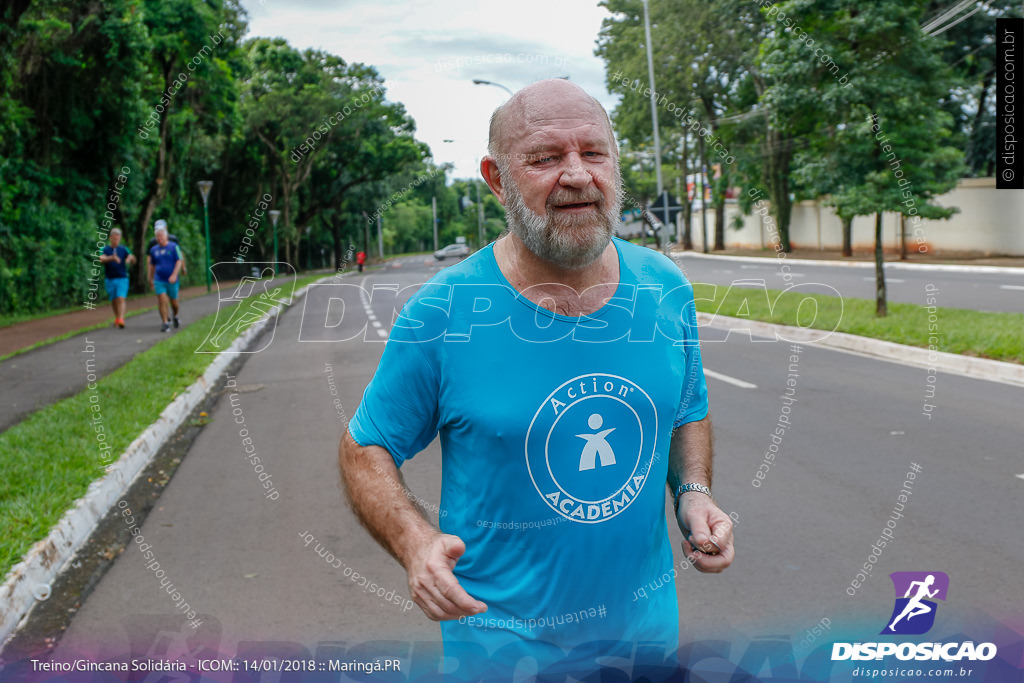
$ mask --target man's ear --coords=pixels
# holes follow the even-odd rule
[[[502,205],[505,205],[503,178],[494,157],[489,155],[482,158],[480,165],[480,171],[486,183]]]

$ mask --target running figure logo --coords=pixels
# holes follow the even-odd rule
[[[602,467],[610,466],[616,463],[614,452],[606,437],[616,428],[610,428],[594,434],[577,434],[576,436],[586,442],[580,458],[579,471],[591,470],[595,469],[596,458],[600,456],[600,463]],[[588,426],[594,430],[599,430],[603,425],[603,419],[600,414],[594,413],[588,419]]]
[[[919,635],[927,632],[933,626],[936,614],[937,604],[931,599],[946,600],[949,582],[949,576],[942,572],[895,572],[890,575],[896,591],[896,598],[894,608],[888,624],[881,634]]]

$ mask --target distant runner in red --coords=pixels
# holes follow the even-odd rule
[[[366,253],[362,251],[357,253],[356,258],[357,263],[359,272],[363,272],[364,264],[366,260]]]

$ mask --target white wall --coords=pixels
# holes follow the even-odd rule
[[[1024,190],[996,190],[994,178],[962,179],[955,189],[937,199],[936,203],[945,207],[959,207],[961,211],[947,220],[921,220],[918,234],[913,233],[914,225],[909,219],[906,223],[908,253],[917,250],[919,237],[929,252],[937,255],[956,252],[983,255],[1009,255],[1024,256]],[[805,201],[793,205],[789,238],[795,248],[839,250],[842,245],[842,224],[830,207],[819,206],[817,202]],[[737,230],[727,227],[725,240],[728,248],[759,248],[772,246],[773,236],[765,227],[760,216],[755,213],[744,218],[744,228]],[[874,249],[874,216],[861,216],[853,221],[853,249],[861,251]],[[887,213],[883,217],[884,244],[887,250],[899,250],[899,214]],[[695,249],[702,249],[701,232],[701,211],[693,211],[692,232]],[[714,243],[714,209],[707,213],[709,249]],[[729,201],[726,206],[726,222],[727,226],[739,212],[736,203]]]

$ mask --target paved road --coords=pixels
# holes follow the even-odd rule
[[[4,431],[37,410],[84,390],[89,382],[85,360],[94,358],[93,373],[102,378],[128,362],[136,355],[150,348],[175,332],[161,333],[159,313],[155,310],[128,318],[124,330],[112,327],[101,328],[50,344],[0,362],[0,431]],[[182,301],[180,320],[185,325],[217,311],[218,292]]]
[[[893,606],[893,591],[886,574],[898,570],[940,569],[952,576],[951,600],[942,607],[933,636],[953,634],[965,620],[1020,619],[1024,598],[1014,587],[1024,556],[1018,504],[1024,488],[1019,435],[1021,388],[938,374],[931,420],[922,415],[926,386],[925,371],[804,345],[792,369],[789,343],[756,343],[733,334],[728,342],[706,343],[704,353],[717,436],[716,495],[724,509],[737,515],[738,559],[724,575],[710,576],[683,569],[676,581],[683,640],[721,637],[733,643],[770,634],[791,636],[794,644],[823,617],[830,620],[832,634],[847,633],[860,640],[874,638]],[[283,314],[272,347],[251,357],[238,375],[235,400],[223,396],[142,530],[161,566],[204,623],[194,631],[184,623],[156,577],[131,547],[120,557],[76,615],[58,649],[57,657],[157,654],[176,658],[206,645],[208,656],[234,657],[261,640],[263,652],[364,657],[373,651],[402,658],[405,673],[411,657],[436,664],[439,629],[415,608],[402,609],[407,590],[403,571],[359,526],[340,496],[336,463],[336,443],[383,351],[376,329],[386,329],[394,311],[385,288],[422,282],[438,265],[412,258],[397,266],[345,280],[379,292],[369,301],[355,288],[312,288],[305,302]],[[845,592],[890,517],[913,462],[920,465],[904,514],[872,574],[852,598]],[[410,489],[430,507],[439,503],[439,449],[437,440],[402,469]],[[792,423],[760,488],[752,485],[784,403],[780,400],[790,372],[797,374]],[[281,497],[269,500],[245,451],[243,428]],[[348,569],[399,597],[397,606],[363,590]],[[674,545],[680,533],[670,524]]]
[[[932,284],[938,306],[996,312],[1024,312],[1024,268],[1019,274],[965,273],[914,269],[908,268],[886,268],[887,295],[890,301],[925,305],[925,287]],[[763,264],[731,260],[720,260],[688,254],[674,254],[675,259],[691,281],[727,285],[737,280],[761,279],[765,281],[768,288],[780,290],[786,286],[778,259],[765,258]],[[830,285],[846,298],[875,299],[875,276],[873,267],[795,264],[791,266],[792,284],[821,283]]]

